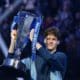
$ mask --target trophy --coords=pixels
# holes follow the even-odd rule
[[[38,17],[40,16],[29,12],[23,11],[19,11],[21,12],[18,12],[17,16],[15,16],[11,27],[11,31],[13,29],[17,29],[18,30],[18,34],[15,46],[14,55],[14,57],[13,58],[9,58],[9,57],[4,60],[3,66],[7,67],[12,69],[12,68],[19,71],[26,72],[27,69],[25,65],[21,62],[20,57],[22,50],[24,49],[28,42],[28,34],[30,30],[30,29],[32,26],[36,26],[39,33],[39,28],[37,27],[40,27],[41,23],[41,17]],[[32,50],[34,54],[35,52],[35,45],[37,38],[35,34],[34,39],[35,40],[31,43],[33,43],[33,47]],[[36,34],[36,29],[35,32]]]

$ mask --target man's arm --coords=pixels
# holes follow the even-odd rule
[[[51,70],[55,71],[53,70],[60,71],[63,76],[64,76],[66,70],[67,64],[67,58],[65,54],[61,52],[57,52],[53,54],[55,55],[50,54],[47,49],[46,49],[42,47],[38,50],[40,56],[42,56],[46,62],[47,62],[51,69]]]
[[[11,40],[10,46],[8,52],[11,54],[15,53],[14,52],[16,40]]]
[[[8,55],[9,57],[13,57],[14,56],[14,52],[16,43],[17,37],[17,29],[16,31],[15,29],[11,31],[11,41],[10,46],[8,52],[9,54]],[[21,60],[23,58],[31,55],[31,42],[28,38],[28,42],[25,48],[24,48],[20,57],[21,57]]]
[[[12,30],[11,33],[11,41],[10,46],[8,52],[9,54],[8,55],[9,57],[13,57],[14,53],[15,46],[17,37],[17,30]]]
[[[54,53],[52,53],[56,55],[54,56],[51,54],[50,54],[48,50],[42,47],[40,43],[38,43],[37,42],[36,47],[39,53],[37,54],[41,56],[42,56],[45,61],[47,62],[50,67],[51,71],[54,71],[52,72],[56,71],[60,73],[60,75],[61,73],[63,78],[64,76],[66,71],[67,65],[67,58],[65,54],[61,52]],[[62,78],[61,77],[61,79],[62,79]]]

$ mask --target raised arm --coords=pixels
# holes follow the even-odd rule
[[[16,45],[17,34],[17,30],[12,30],[11,33],[11,41],[9,49],[8,53],[9,51],[9,54],[13,54],[14,53],[15,43]]]

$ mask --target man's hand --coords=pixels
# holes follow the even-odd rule
[[[34,30],[33,28],[30,32],[29,39],[30,37],[31,42],[32,42],[34,34]]]
[[[16,40],[17,38],[17,30],[12,30],[11,33],[11,38],[12,40]]]
[[[15,43],[16,45],[17,34],[17,30],[12,30],[11,33],[11,41],[9,49],[8,53],[9,52],[10,53],[14,53]]]
[[[33,28],[30,32],[30,37],[29,35],[31,42],[33,39],[34,34],[34,30]],[[39,50],[42,46],[38,41],[36,44],[36,49]]]

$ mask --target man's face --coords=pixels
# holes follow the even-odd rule
[[[49,34],[45,39],[45,41],[47,49],[51,51],[56,50],[57,46],[59,43],[59,41],[56,36],[55,36],[51,34]]]

